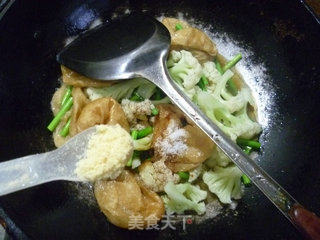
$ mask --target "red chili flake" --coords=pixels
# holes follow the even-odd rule
[[[192,219],[190,218],[186,220],[187,224],[192,224]]]

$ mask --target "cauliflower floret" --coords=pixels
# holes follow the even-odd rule
[[[232,200],[230,199],[239,199],[242,197],[241,180],[242,173],[235,165],[230,167],[224,168],[217,167],[212,171],[205,172],[203,175],[203,180],[205,184],[207,184],[210,191],[218,196],[219,200],[223,203],[227,204],[231,204]]]
[[[227,70],[222,76],[218,78],[218,81],[214,90],[212,93],[213,97],[222,104],[231,112],[229,113],[234,113],[234,112],[239,110],[244,107],[251,98],[250,90],[247,88],[242,88],[235,97],[227,91],[226,86],[228,81],[233,75],[233,73],[229,70]]]
[[[188,89],[188,90],[183,88],[182,86],[178,85],[181,90],[182,90],[192,101],[195,95],[197,90],[196,91],[197,86],[193,87],[195,88]]]
[[[149,150],[151,148],[152,138],[153,138],[153,134],[149,134],[149,135],[143,138],[137,139],[133,141],[134,146],[134,150],[143,151]]]
[[[203,170],[203,166],[201,163],[199,166],[189,172],[189,177],[188,182],[190,182],[190,183],[195,181],[201,174]]]
[[[215,63],[213,62],[207,62],[203,64],[203,74],[209,81],[208,89],[210,90],[214,90],[215,85],[217,84],[218,80],[221,75],[217,69],[216,70]]]
[[[205,161],[205,163],[208,167],[213,168],[217,166],[224,167],[226,167],[231,161],[229,157],[223,153],[223,152],[219,147],[215,147],[217,148],[213,151],[213,153],[210,158]]]
[[[153,163],[149,161],[145,161],[139,168],[139,176],[142,181],[146,187],[153,191],[158,192],[160,192],[164,190],[164,186],[170,181],[176,183],[180,180],[179,179],[178,175],[173,173],[165,164],[163,160],[160,160]]]
[[[145,99],[145,100],[141,102],[131,101],[127,99],[123,99],[121,102],[121,105],[124,112],[127,118],[127,119],[131,126],[137,124],[137,119],[141,119],[147,115],[151,115],[151,111],[154,107],[155,108],[151,101],[149,99]]]
[[[174,80],[175,80],[180,83],[187,90],[194,88],[194,87],[199,81],[201,77],[202,73],[202,68],[200,64],[196,58],[192,56],[191,52],[190,52],[183,50],[179,52],[173,50],[170,55],[167,66],[168,64],[169,71]]]
[[[177,51],[173,50],[172,52],[171,50],[171,55],[173,63],[173,64],[178,62],[182,57],[182,53],[179,51]]]
[[[247,107],[246,107],[240,111],[236,114],[235,115],[239,120],[240,121],[236,123],[235,130],[234,132],[236,136],[248,139],[250,139],[259,134],[262,130],[262,128],[260,124],[251,120],[247,113]]]
[[[94,87],[90,87],[86,89],[87,94],[90,100],[94,100],[100,98],[107,97],[111,97],[116,100],[121,101],[123,99],[130,98],[131,95],[132,97],[132,93],[136,90],[139,95],[145,99],[148,99],[154,94],[156,87],[154,84],[145,79],[141,78],[136,78],[132,79],[123,81],[120,82],[107,87],[99,88]]]
[[[189,184],[191,183],[175,184],[172,182],[168,182],[164,189],[167,195],[164,195],[162,198],[165,204],[166,212],[169,214],[175,213],[182,214],[187,210],[192,210],[196,211],[198,215],[205,213],[206,210],[205,203],[202,201],[207,198],[207,192],[200,189],[200,187]]]
[[[251,120],[247,113],[247,101],[244,105],[241,110],[235,113],[231,113],[226,107],[226,105],[222,103],[213,96],[206,92],[202,91],[197,93],[196,98],[197,103],[200,107],[212,121],[234,141],[239,137],[247,138],[249,139],[260,133],[262,129],[261,128],[260,124]]]

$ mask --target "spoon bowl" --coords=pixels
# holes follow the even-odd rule
[[[170,47],[170,35],[168,30],[161,24],[153,18],[138,14],[134,14],[116,21],[111,24],[99,26],[80,36],[60,52],[57,56],[57,61],[61,64],[70,68],[85,76],[99,80],[121,80],[136,77],[141,77],[144,71],[149,68],[158,63],[158,58],[166,58],[168,52]]]

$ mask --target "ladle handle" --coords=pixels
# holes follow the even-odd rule
[[[163,56],[163,63],[148,69],[141,75],[149,79],[165,92],[168,97],[201,129],[205,132],[226,155],[238,166],[241,171],[249,177],[252,181],[270,200],[297,228],[297,225],[294,218],[292,218],[291,209],[299,203],[274,180],[251,159],[228,137],[192,102],[170,78],[165,62],[166,56]],[[303,226],[301,223],[299,226]],[[302,229],[298,227],[300,231]]]
[[[307,239],[317,240],[320,239],[320,218],[314,213],[309,211],[302,206],[298,204],[297,204],[291,207],[290,214],[292,221],[295,225],[304,235]]]
[[[48,159],[50,152],[46,153],[32,155],[23,157],[8,161],[0,163],[0,196],[4,195],[24,189],[49,181],[48,180],[46,172],[42,170]]]

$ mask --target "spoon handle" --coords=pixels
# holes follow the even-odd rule
[[[299,205],[297,201],[263,170],[250,158],[228,137],[221,131],[219,127],[212,122],[180,89],[170,78],[164,60],[161,65],[148,70],[144,77],[150,79],[167,94],[168,97],[201,129],[213,140],[218,147],[222,149],[225,154],[238,166],[241,171],[249,177],[252,181],[287,218],[300,230],[305,225],[301,224],[297,227],[297,222],[294,216],[291,212],[294,206]]]
[[[48,181],[47,175],[45,171],[40,170],[45,164],[49,158],[50,152],[47,153],[37,154],[23,157],[8,161],[0,163],[0,196],[4,195],[20,190],[34,186]]]
[[[303,206],[299,205],[295,205],[291,208],[290,213],[293,221],[296,227],[309,239],[320,239],[320,218],[313,213],[304,208]]]

